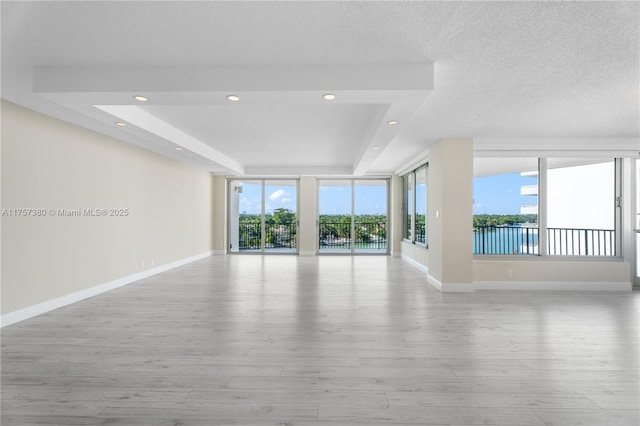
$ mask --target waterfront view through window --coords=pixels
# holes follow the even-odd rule
[[[252,252],[293,253],[297,252],[297,180],[274,180],[236,180],[230,181],[229,190],[230,252]]]
[[[474,163],[473,245],[473,254],[511,255],[616,256],[616,163],[614,159],[578,158],[551,158],[542,160],[540,166],[546,176],[546,186],[542,191],[539,184],[538,158],[475,158]],[[544,215],[546,226],[540,229],[540,215]],[[540,197],[544,197],[545,209],[540,209]]]
[[[388,249],[387,240],[388,214],[387,215],[388,179],[351,179],[335,180],[328,179],[318,181],[318,253],[357,253],[386,254]]]
[[[474,179],[473,230],[473,254],[538,254],[538,160],[534,158],[502,159],[478,158],[473,162],[476,175]]]

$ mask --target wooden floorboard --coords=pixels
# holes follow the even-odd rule
[[[639,426],[640,377],[639,356],[640,292],[479,292],[464,294],[442,294],[426,283],[425,275],[402,260],[384,256],[341,257],[235,256],[210,257],[2,329],[2,425],[196,425],[408,425],[550,425]]]

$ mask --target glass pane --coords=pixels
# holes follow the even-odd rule
[[[538,158],[474,158],[473,254],[538,254]]]
[[[229,196],[230,244],[230,252],[236,252],[261,251],[261,224],[262,202],[262,186],[260,181],[245,181],[235,180],[230,182]]]
[[[413,172],[403,177],[404,189],[404,210],[405,214],[404,227],[404,233],[403,237],[407,239],[412,240],[412,226],[413,204]]]
[[[319,185],[319,252],[350,252],[352,247],[351,241],[352,189],[351,180],[320,180]]]
[[[362,253],[387,253],[387,180],[356,180],[354,189],[355,193],[354,198],[354,214],[355,252]]]
[[[611,256],[615,255],[615,161],[610,159],[549,158],[548,163],[547,216],[548,238],[548,254],[553,255],[566,255]]]
[[[426,244],[426,220],[427,184],[427,167],[423,166],[416,170],[415,177],[416,181],[415,210],[415,230],[416,234],[415,238],[415,242],[421,244]]]
[[[273,180],[265,182],[265,252],[296,252],[297,230],[297,219],[296,215],[297,205],[297,181],[293,180]]]

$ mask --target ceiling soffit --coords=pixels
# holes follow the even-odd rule
[[[368,66],[260,67],[228,68],[106,68],[68,67],[34,67],[34,92],[50,100],[108,124],[123,122],[129,125],[121,130],[134,137],[141,137],[159,144],[171,144],[208,160],[215,172],[236,175],[260,175],[281,174],[285,168],[290,174],[342,174],[365,175],[374,161],[385,156],[385,150],[411,118],[434,87],[434,70],[432,63]],[[368,115],[368,120],[351,150],[352,154],[347,166],[330,163],[294,166],[284,158],[282,165],[270,163],[246,165],[239,156],[230,155],[223,144],[193,136],[198,134],[187,127],[176,125],[171,118],[171,108],[225,106],[239,108],[259,105],[294,106],[301,109],[328,103],[336,105],[360,106],[374,112]],[[162,118],[152,114],[153,108],[145,109],[145,105],[165,107]],[[151,101],[143,105],[134,99],[134,95],[143,95]],[[310,144],[308,155],[313,158],[313,149],[322,149],[322,144]],[[231,103],[227,98],[228,94],[238,96],[241,100]],[[335,100],[327,101],[323,97],[327,93],[335,95]],[[238,125],[251,126],[257,123],[245,122]],[[258,138],[250,143],[257,144],[261,142]]]

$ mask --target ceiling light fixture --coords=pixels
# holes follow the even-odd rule
[[[235,102],[239,101],[240,99],[240,97],[236,95],[228,95],[226,98],[230,101]]]
[[[147,97],[139,95],[137,95],[133,97],[136,101],[143,102],[147,102],[150,100]]]
[[[122,127],[126,127],[128,124],[124,122],[115,122],[114,124],[117,126]]]
[[[380,149],[379,148],[378,146],[375,146],[371,149],[376,150]]]
[[[330,101],[330,100],[334,100],[336,99],[336,95],[334,94],[325,94],[324,96],[323,94],[323,99]]]
[[[391,120],[386,123],[389,125],[395,125],[399,124],[399,121],[395,120]]]
[[[177,151],[181,151],[183,149],[180,147],[175,147],[174,149]]]

